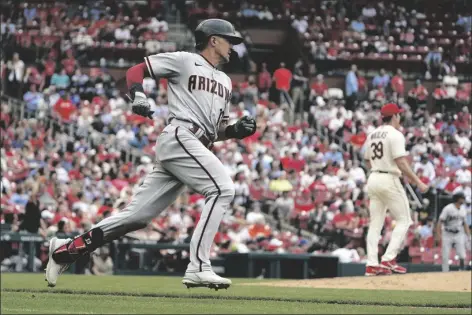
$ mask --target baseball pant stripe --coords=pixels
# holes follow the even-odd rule
[[[198,161],[196,157],[191,154],[185,147],[181,141],[178,136],[178,132],[179,128],[178,126],[175,130],[175,137],[177,141],[182,148],[199,166],[208,176],[215,186],[218,192],[218,195],[216,196],[204,225],[197,245],[196,254],[200,264],[199,268],[201,273],[203,271],[202,268],[203,261],[202,260],[198,255],[202,240],[205,230],[209,222],[215,205],[218,199],[218,198],[221,194],[221,190],[214,179],[205,167]]]
[[[152,67],[149,61],[148,57],[146,57],[144,58],[148,69],[148,71],[151,75],[154,80],[156,80],[156,78],[152,69]],[[156,83],[158,83],[157,80]]]
[[[398,191],[402,196],[403,202],[405,204],[406,216],[407,218],[411,218],[410,210],[409,210],[410,208],[408,200],[405,198],[406,194],[405,188],[400,185],[397,183],[397,179],[393,178],[394,184]],[[398,178],[398,182],[400,181]]]

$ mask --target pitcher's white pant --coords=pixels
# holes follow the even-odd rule
[[[173,203],[186,185],[206,197],[205,205],[198,223],[193,233],[190,245],[190,262],[187,269],[188,272],[197,272],[211,269],[210,258],[210,249],[224,213],[229,206],[234,196],[234,185],[220,160],[210,151],[187,129],[183,126],[176,126],[171,124],[166,127],[157,140],[156,155],[156,163],[153,171],[148,174],[129,204],[122,211],[99,222],[96,227],[100,227],[103,231],[106,242],[119,238],[129,232],[143,228],[154,218]]]
[[[449,262],[450,250],[455,243],[456,252],[460,259],[466,259],[466,237],[465,233],[461,232],[455,234],[443,231],[442,236],[442,272],[449,272]]]
[[[389,261],[395,259],[407,233],[409,227],[412,223],[409,204],[405,191],[398,177],[391,174],[377,173],[370,173],[367,183],[367,190],[370,201],[370,205],[369,209],[370,215],[370,220],[369,229],[367,237],[367,266],[378,266],[378,245],[381,235],[381,231],[385,220],[386,212],[388,209],[396,222],[389,244],[385,253],[382,258],[382,261]]]

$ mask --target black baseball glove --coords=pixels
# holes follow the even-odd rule
[[[253,117],[245,116],[241,118],[235,123],[236,124],[231,125],[226,128],[225,133],[227,138],[233,138],[242,139],[252,135],[256,132],[257,127],[255,119]]]
[[[141,92],[135,92],[133,101],[132,106],[132,112],[143,117],[153,118],[152,115],[154,112],[150,110],[150,105],[145,94]]]

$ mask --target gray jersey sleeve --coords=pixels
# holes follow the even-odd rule
[[[445,206],[441,212],[440,217],[439,215],[439,220],[443,222],[446,221],[447,217],[449,216],[448,213],[450,208],[448,204],[447,206]]]
[[[149,72],[154,79],[161,78],[166,78],[170,81],[176,82],[177,77],[180,75],[180,67],[182,64],[182,54],[179,52],[172,52],[168,53],[161,53],[145,57],[145,62]]]

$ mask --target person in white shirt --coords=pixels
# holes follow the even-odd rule
[[[273,15],[272,13],[267,6],[266,6],[263,11],[260,11],[258,15],[259,19],[263,20],[266,19],[270,21],[273,20]]]
[[[300,34],[304,34],[307,31],[308,27],[308,17],[306,16],[300,19],[296,18],[295,18],[292,23],[292,27],[294,27]]]
[[[422,155],[421,160],[420,162],[415,162],[413,170],[416,174],[421,168],[423,171],[423,175],[428,178],[431,182],[436,178],[436,174],[434,166],[429,160],[427,155]]]
[[[472,143],[470,139],[470,135],[467,135],[466,131],[460,130],[456,133],[455,138],[455,139],[459,145],[460,148],[467,152],[471,150]]]
[[[8,61],[6,66],[9,72],[7,79],[8,92],[11,96],[18,97],[19,95],[21,85],[20,85],[23,80],[23,77],[25,73],[25,65],[23,61],[19,57],[19,53],[14,53],[11,61]]]
[[[134,139],[135,135],[130,125],[125,125],[127,126],[123,129],[121,129],[117,132],[116,137],[119,147],[123,148],[127,148],[130,140]]]
[[[130,29],[122,26],[117,28],[114,33],[115,39],[118,41],[127,41],[131,39],[131,36]]]
[[[364,169],[361,168],[358,161],[354,161],[353,165],[349,171],[349,176],[357,183],[365,183],[366,181],[366,175]]]
[[[399,131],[401,118],[404,109],[399,108],[397,104],[389,103],[380,108],[383,124],[368,135],[365,145],[364,157],[367,165],[371,172],[367,182],[367,193],[370,199],[370,223],[367,238],[367,249],[368,261],[366,267],[366,276],[396,273],[406,273],[406,268],[398,265],[395,259],[402,245],[408,230],[412,222],[408,198],[400,180],[400,176],[404,175],[408,177],[411,183],[416,185],[421,192],[425,192],[429,189],[412,170],[406,157],[405,136]],[[378,245],[386,215],[387,208],[396,222],[389,244],[380,264],[378,262]]]
[[[453,99],[456,97],[457,89],[459,82],[458,78],[455,74],[455,70],[453,68],[450,73],[444,76],[443,81],[444,86],[445,84],[447,95],[447,97]]]
[[[458,182],[461,183],[470,183],[472,180],[472,175],[470,170],[468,169],[470,165],[470,161],[469,161],[465,159],[461,162],[461,167],[460,169],[456,171],[456,177]]]

